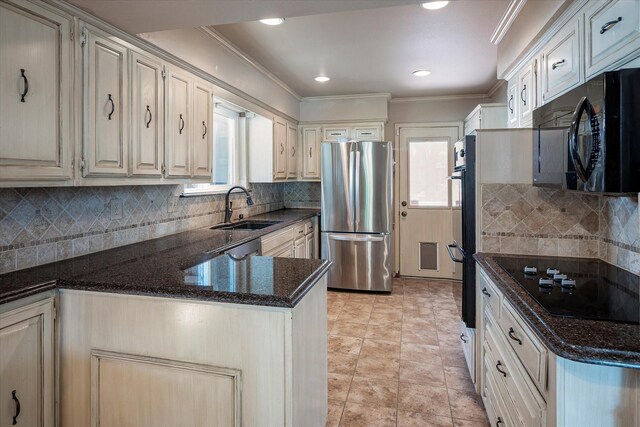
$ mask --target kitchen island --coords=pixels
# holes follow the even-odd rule
[[[478,253],[474,256],[480,268],[477,283],[477,387],[483,398],[490,422],[494,425],[499,420],[506,425],[583,426],[623,426],[640,425],[640,324],[557,316],[553,315],[514,279],[514,271],[504,269],[504,254]],[[637,276],[634,283],[629,279],[620,288],[638,302],[640,289]],[[526,257],[517,255],[508,255],[514,259],[522,258],[523,264],[518,268],[516,277],[525,276],[522,271]],[[559,258],[549,258],[539,265],[559,265],[563,260]],[[603,288],[602,293],[595,297],[608,298]],[[525,280],[533,280],[530,274]]]
[[[327,410],[326,320],[326,272],[330,263],[321,260],[260,257],[236,258],[218,253],[318,213],[285,211],[270,216],[280,217],[281,223],[258,232],[201,229],[0,276],[0,322],[19,325],[20,315],[28,319],[39,318],[38,329],[45,335],[43,377],[53,389],[44,391],[45,410],[36,415],[46,425],[53,425],[53,413],[57,413],[58,425],[116,425],[120,426],[171,425],[261,426],[266,425],[325,425]],[[47,317],[52,311],[56,317],[55,331]],[[56,387],[59,401],[57,411],[52,399]],[[29,407],[23,404],[23,420]]]

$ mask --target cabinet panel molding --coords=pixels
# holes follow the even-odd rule
[[[193,123],[191,119],[192,111],[192,95],[193,79],[191,75],[178,69],[170,69],[167,76],[168,96],[168,104],[166,120],[166,128],[167,136],[165,152],[166,173],[164,177],[191,177],[192,173],[191,165],[192,129]]]
[[[212,176],[212,171],[213,153],[212,155],[214,129],[213,128],[213,89],[208,83],[196,80],[194,84],[194,102],[193,145],[193,176],[210,180]]]

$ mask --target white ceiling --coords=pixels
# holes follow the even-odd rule
[[[132,34],[156,31],[253,21],[270,17],[285,17],[306,16],[324,13],[394,6],[405,4],[419,4],[421,0],[68,0],[73,4]]]
[[[257,22],[218,25],[213,28],[288,85],[301,96],[341,95],[378,92],[389,92],[395,97],[412,97],[487,93],[496,82],[497,47],[488,41],[510,0],[455,0],[442,10],[428,11],[417,5],[407,5],[288,18],[281,26],[270,27]],[[429,77],[417,78],[410,73],[417,69],[427,69],[433,71]],[[316,75],[328,75],[332,81],[322,84],[313,81]],[[327,0],[310,0],[314,3],[322,3]]]

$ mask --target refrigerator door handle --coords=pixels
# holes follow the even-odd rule
[[[384,236],[380,235],[381,236],[377,236],[354,234],[332,234],[328,236],[330,240],[343,241],[366,242],[379,242],[384,240]]]
[[[355,158],[354,151],[352,151],[353,145],[351,145],[349,153],[349,181],[348,185],[349,193],[349,201],[350,205],[348,210],[348,214],[350,218],[349,222],[351,226],[355,228],[355,224],[353,222],[355,215],[355,207],[357,200],[354,195],[353,187],[354,185],[354,177],[356,172],[355,163]]]
[[[355,150],[354,169],[354,192],[353,190],[354,198],[354,220],[356,229],[357,231],[360,221],[360,173],[359,169],[360,165],[360,158],[361,154],[359,150]]]

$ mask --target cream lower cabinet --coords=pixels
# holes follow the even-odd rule
[[[0,1],[0,128],[2,133],[0,140],[0,186],[13,186],[25,181],[51,186],[55,182],[63,183],[72,179],[72,161],[73,157],[71,124],[73,68],[71,40],[72,19],[44,4],[36,4],[22,0]]]
[[[0,427],[16,426],[43,427],[54,426],[54,353],[53,300],[49,299],[0,314]]]
[[[542,426],[583,427],[617,426],[622,427],[640,425],[640,370],[619,367],[576,362],[557,356],[546,347],[484,271],[480,268],[477,280],[477,295],[479,320],[478,335],[477,387],[483,399],[491,425],[530,427]]]
[[[325,427],[327,415],[326,278],[322,278],[293,308],[271,307],[66,290],[60,290],[60,426],[198,426],[239,427],[286,426]]]
[[[283,257],[308,258],[317,258],[317,240],[315,231],[316,227],[317,219],[313,219],[298,223],[262,237],[261,240],[262,256]]]

